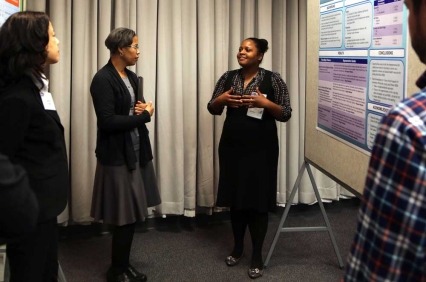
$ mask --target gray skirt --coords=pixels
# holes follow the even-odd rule
[[[91,214],[95,221],[102,221],[103,223],[117,225],[119,226],[134,223],[140,221],[144,221],[148,214],[147,208],[159,205],[161,202],[152,161],[142,167],[137,164],[135,170],[129,171],[126,165],[118,166],[106,166],[97,162],[92,199]]]

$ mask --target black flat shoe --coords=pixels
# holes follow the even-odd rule
[[[263,274],[263,267],[262,269],[258,268],[249,268],[248,271],[248,276],[252,279],[256,279],[262,276]]]
[[[145,274],[141,273],[135,269],[132,265],[129,265],[127,268],[125,273],[130,277],[134,279],[134,281],[143,282],[147,281],[147,276]]]
[[[227,257],[226,256],[225,262],[227,266],[231,267],[237,265],[240,260],[241,259],[243,255],[242,255],[239,257],[238,258],[231,255]]]
[[[124,273],[116,274],[112,272],[114,271],[108,271],[107,274],[107,282],[134,282],[138,281],[128,276],[124,271]]]

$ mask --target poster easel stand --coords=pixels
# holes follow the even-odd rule
[[[309,163],[305,160],[300,168],[298,176],[294,185],[291,192],[290,197],[286,204],[285,208],[274,238],[266,259],[264,265],[266,268],[268,264],[273,252],[278,239],[281,232],[301,232],[324,231],[328,231],[331,240],[341,269],[344,265],[334,236],[326,213],[313,176]],[[315,195],[319,205],[326,225],[325,226],[303,227],[283,227],[289,211],[294,199],[296,192],[299,187],[305,169],[308,171],[309,177],[311,181]]]

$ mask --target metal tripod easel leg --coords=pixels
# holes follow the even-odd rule
[[[344,266],[340,253],[327,216],[314,179],[309,163],[305,160],[300,169],[298,176],[294,185],[291,192],[290,197],[286,204],[285,208],[274,238],[265,261],[264,265],[266,268],[268,264],[273,252],[278,239],[281,232],[319,231],[328,231],[331,240],[339,263],[340,268],[343,268]],[[307,169],[313,188],[314,192],[322,213],[326,226],[304,227],[283,227],[284,224],[287,217],[296,192],[299,187],[305,169]]]

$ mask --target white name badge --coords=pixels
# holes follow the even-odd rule
[[[44,93],[40,93],[41,98],[44,106],[45,110],[56,110],[54,103],[53,98],[50,92],[42,92]]]
[[[264,108],[249,108],[247,112],[247,116],[258,119],[262,119],[263,114],[264,110]],[[255,92],[251,94],[253,95],[257,95],[257,93]],[[268,96],[264,94],[263,94],[266,98]]]

